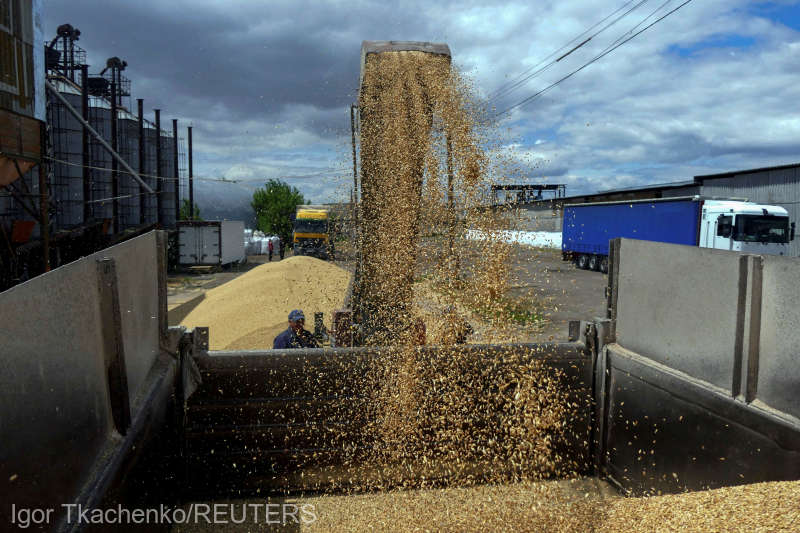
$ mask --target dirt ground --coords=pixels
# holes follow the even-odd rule
[[[605,287],[608,281],[607,275],[599,272],[580,270],[573,263],[561,260],[561,250],[537,249],[527,246],[517,246],[514,251],[512,262],[518,278],[516,286],[511,289],[520,294],[532,288],[537,298],[546,321],[540,331],[531,332],[531,343],[551,340],[564,341],[568,339],[568,323],[573,320],[591,320],[596,317],[605,317],[606,313]]]
[[[601,273],[577,269],[571,262],[563,261],[559,250],[539,249],[521,245],[516,246],[511,256],[512,266],[515,280],[512,284],[512,296],[522,297],[531,293],[544,319],[540,325],[521,327],[520,337],[527,342],[564,341],[568,339],[568,323],[572,320],[590,320],[596,317],[604,317],[606,302],[604,294],[608,276]],[[168,304],[170,311],[170,325],[176,325],[203,295],[208,290],[228,282],[251,269],[268,261],[266,255],[248,256],[247,263],[217,272],[202,271],[170,275],[168,279]],[[345,243],[337,249],[336,265],[354,271],[354,256]],[[273,261],[279,260],[274,256]]]

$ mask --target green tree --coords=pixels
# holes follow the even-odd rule
[[[179,216],[179,220],[189,220],[190,209],[189,200],[184,198],[181,206]],[[193,220],[201,220],[200,216],[200,212],[199,208],[195,202],[194,207],[194,216],[190,218]]]
[[[269,235],[278,235],[283,243],[291,244],[292,236],[292,218],[296,212],[297,205],[307,203],[301,192],[296,188],[280,180],[270,179],[263,188],[259,188],[254,193],[251,205],[255,212],[258,229]]]

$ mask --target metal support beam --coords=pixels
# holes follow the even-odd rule
[[[112,158],[112,225],[114,234],[119,233],[119,179],[118,164],[116,159]],[[118,152],[118,116],[117,95],[119,87],[118,87],[115,76],[111,83],[111,146],[114,153]]]
[[[88,122],[84,121],[80,113],[77,112],[68,101],[49,81],[45,81],[46,87],[67,109],[90,133],[119,163],[126,171],[144,187],[147,192],[151,193],[155,192],[143,181],[138,172],[134,171],[127,163],[103,138]]]
[[[192,126],[188,126],[188,163],[189,185],[189,205],[188,220],[194,220],[194,211],[195,213],[194,204],[193,179],[193,160],[192,137]]]
[[[101,297],[105,348],[104,353],[106,357],[105,365],[108,381],[109,396],[114,424],[118,432],[122,435],[126,434],[131,423],[131,415],[127,375],[125,362],[124,343],[122,336],[122,322],[118,282],[114,258],[106,258],[97,261],[98,281]]]
[[[82,168],[83,210],[83,223],[88,223],[92,217],[90,200],[91,198],[91,176],[89,146],[89,135],[88,131],[85,127],[81,129],[82,135]],[[89,124],[89,101],[88,78],[88,65],[81,65],[81,93],[82,117],[85,122]]]
[[[173,177],[175,178],[174,183],[174,205],[176,226],[179,219],[180,209],[180,182],[179,175],[178,132],[178,119],[172,119],[173,145]]]
[[[40,222],[40,214],[32,207],[26,204],[25,196],[35,197],[39,197],[39,195],[26,195],[18,191],[13,183],[9,183],[6,187],[9,193],[20,205],[24,210],[36,220]]]
[[[162,175],[162,159],[161,136],[161,126],[160,109],[154,109],[155,117],[156,139],[156,188],[157,194],[156,198],[157,206],[157,222],[160,227],[163,223],[164,218],[163,213],[164,207],[163,203],[162,192],[164,191]]]
[[[145,151],[144,128],[143,105],[143,99],[137,99],[138,111],[138,167],[140,172],[143,172],[145,165]],[[140,217],[139,224],[145,224],[146,220],[145,206],[149,199],[145,196],[145,190],[140,182],[139,192],[140,196],[140,207],[139,211]]]

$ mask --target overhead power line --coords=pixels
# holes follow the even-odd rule
[[[279,177],[282,179],[304,179],[316,178],[323,175],[336,176],[344,176],[346,173],[340,169],[338,174],[331,169],[300,175],[288,175]],[[56,158],[48,156],[42,156],[46,159],[54,163],[100,171],[109,172],[115,172],[111,168],[86,165]],[[258,181],[262,181],[269,178],[238,179],[193,177],[192,179],[196,181],[227,183],[236,183]],[[150,174],[138,173],[140,177],[166,181],[189,180],[186,177],[180,178],[159,176]],[[130,173],[122,169],[117,169],[116,172],[120,174],[130,175]],[[154,193],[144,193],[147,194],[156,194]]]
[[[59,159],[48,156],[42,156],[46,159],[55,163],[82,168],[86,168],[92,170],[111,172],[116,172],[119,174],[134,175],[131,173],[122,169],[113,170],[112,168],[87,165]],[[141,177],[145,177],[157,180],[169,181],[188,180],[188,178],[167,177],[141,173],[136,173]],[[240,180],[234,180],[223,178],[212,178],[192,177],[193,180],[230,183],[236,183]],[[145,194],[153,194],[157,191],[154,192]]]
[[[614,45],[608,48],[578,68],[541,90],[513,105],[496,114],[495,119],[519,107],[524,105],[537,98],[554,87],[558,85],[618,48],[631,40],[692,1],[693,0],[686,0],[679,5],[640,30]],[[656,10],[662,9],[663,5]]]
[[[489,95],[489,100],[495,100],[502,96],[509,94],[528,81],[536,77],[589,42],[595,37],[615,24],[649,0],[640,0],[632,7],[623,13],[608,24],[578,44],[569,49],[571,45],[588,34],[593,30],[631,5],[636,0],[630,0],[612,13],[590,27],[586,30],[552,53],[536,65],[528,69],[516,77],[516,81],[512,81],[508,82]],[[568,50],[539,69],[538,67],[543,64],[551,58],[559,54],[564,50]]]

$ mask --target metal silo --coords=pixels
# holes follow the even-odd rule
[[[175,192],[177,185],[177,181],[174,177],[174,149],[172,133],[162,130],[161,133],[161,176],[164,178],[161,185],[162,189],[162,225],[166,227],[175,227],[176,223],[175,200]]]
[[[52,202],[55,208],[55,215],[52,221],[55,230],[75,227],[83,224],[83,182],[82,153],[83,149],[82,126],[76,117],[69,113],[66,107],[51,96],[47,111],[47,120],[50,127],[50,140],[52,148],[52,175],[51,190]],[[80,89],[71,82],[61,79],[55,79],[51,81],[63,97],[76,109],[81,109],[82,96]]]
[[[119,194],[121,198],[119,202],[120,230],[139,226],[142,196],[140,192],[140,186],[133,176],[121,169],[119,175]],[[132,168],[139,171],[138,166],[138,118],[125,109],[119,109],[118,114],[118,147],[119,153]]]
[[[111,155],[97,140],[92,137],[89,144],[90,178],[90,203],[92,217],[96,220],[106,219],[111,222],[113,210],[112,189],[112,168]],[[92,96],[89,101],[89,121],[92,126],[106,142],[111,142],[111,105],[104,97]]]
[[[157,191],[156,167],[156,144],[158,137],[154,124],[146,120],[144,122],[144,143],[145,147],[144,162],[144,168],[141,176],[148,185],[155,191]],[[144,223],[149,224],[154,224],[158,222],[158,204],[156,194],[149,194],[142,197],[145,200],[144,205]]]

